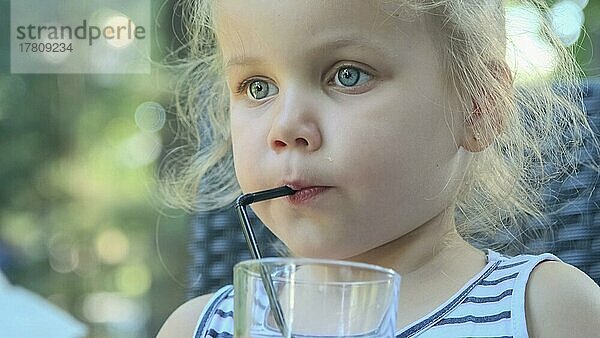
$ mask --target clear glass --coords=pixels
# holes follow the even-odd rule
[[[344,261],[297,258],[266,258],[240,262],[234,268],[234,315],[235,337],[283,337],[282,332],[278,327],[274,310],[271,306],[261,275],[262,270],[269,275],[287,328],[287,337],[394,337],[396,322],[400,276],[392,270],[373,265]]]

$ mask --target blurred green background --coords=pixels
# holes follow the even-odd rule
[[[150,75],[44,75],[10,74],[9,45],[9,0],[0,1],[0,266],[11,282],[36,292],[88,325],[90,337],[154,337],[168,315],[185,300],[187,254],[186,247],[189,231],[188,216],[181,211],[164,208],[157,197],[154,179],[159,161],[167,149],[172,134],[168,127],[173,115],[169,107],[171,75],[155,66]],[[600,48],[591,41],[600,42],[600,1],[556,1],[558,22],[566,44],[575,44],[579,62],[588,76],[600,76]],[[173,1],[152,0],[153,26],[153,59],[160,62],[168,49],[177,47],[178,16],[173,14]],[[583,30],[579,11],[585,15]]]
[[[9,0],[0,0],[1,43],[0,68],[0,216],[0,265],[9,280],[41,295],[89,326],[89,337],[153,337],[168,315],[185,300],[187,218],[182,212],[164,208],[157,197],[154,180],[157,164],[170,137],[168,128],[162,128],[173,116],[167,111],[171,98],[170,87],[171,75],[155,66],[148,75],[78,74],[10,74],[9,45]],[[152,0],[152,59],[161,61],[168,50],[178,46],[171,23],[178,24],[170,2]]]

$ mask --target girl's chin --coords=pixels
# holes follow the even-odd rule
[[[305,245],[308,243],[291,243],[288,247],[291,253],[295,257],[299,257],[321,259],[340,260],[344,260],[357,255],[361,253],[354,250],[346,252],[343,248],[335,247],[337,246],[330,244],[316,245],[313,242],[312,245]]]
[[[366,245],[365,241],[359,241],[351,236],[349,236],[348,229],[334,223],[318,223],[311,220],[307,218],[303,219],[287,220],[284,219],[273,224],[286,224],[286,228],[272,227],[268,228],[283,242],[293,256],[300,257],[326,259],[343,260],[360,254],[369,249]]]

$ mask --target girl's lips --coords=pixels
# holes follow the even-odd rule
[[[285,196],[285,199],[290,203],[294,205],[301,205],[306,204],[314,200],[323,194],[327,190],[332,187],[322,186],[312,186],[299,189],[292,195]]]

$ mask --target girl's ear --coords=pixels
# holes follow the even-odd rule
[[[493,78],[493,84],[486,87],[482,87],[480,93],[477,97],[471,97],[472,105],[472,110],[465,120],[465,138],[463,144],[464,148],[471,152],[480,152],[489,146],[497,136],[503,132],[505,128],[505,123],[506,95],[512,95],[513,79],[510,69],[504,60],[495,60],[486,62],[489,73]]]

